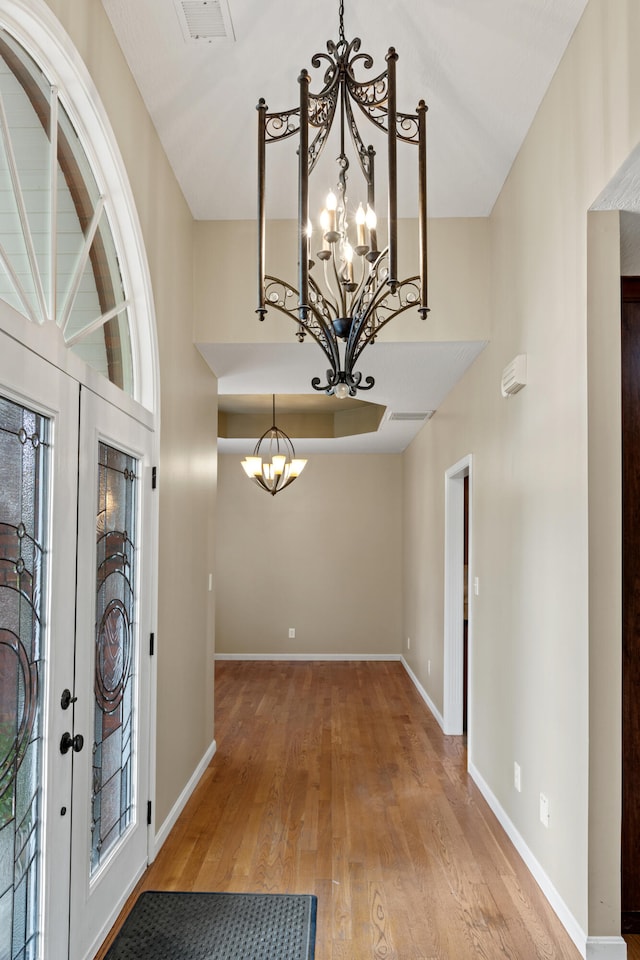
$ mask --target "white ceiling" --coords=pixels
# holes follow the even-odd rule
[[[296,450],[303,455],[314,453],[400,453],[408,444],[423,424],[422,420],[397,421],[389,419],[391,414],[424,414],[436,410],[455,382],[459,379],[485,346],[483,341],[456,343],[376,343],[363,353],[359,366],[365,374],[374,376],[376,383],[371,392],[364,392],[360,398],[386,406],[387,413],[376,433],[336,439],[295,439]],[[217,370],[226,394],[308,394],[311,378],[324,372],[323,356],[314,343],[294,344],[198,344],[199,348],[212,369]],[[247,440],[219,440],[222,452],[246,453]]]
[[[361,51],[374,56],[373,77],[385,68],[384,57],[389,45],[397,49],[398,110],[413,113],[421,97],[428,103],[429,214],[433,217],[483,217],[489,214],[587,0],[385,0],[345,0],[345,34],[362,38]],[[338,40],[338,0],[228,0],[235,40],[186,41],[174,0],[102,0],[189,206],[196,219],[251,219],[256,212],[256,102],[263,96],[272,112],[297,106],[299,72],[304,66],[311,71],[311,91],[320,90],[322,72],[311,69],[312,54],[326,50],[326,39]],[[380,344],[372,351],[389,355],[377,383],[394,409],[417,410],[424,406],[423,389],[427,369],[447,381],[436,390],[441,399],[461,375],[460,349],[477,353],[478,345],[403,345]],[[210,344],[201,348],[218,377],[221,393],[253,393],[266,392],[289,393],[312,392],[308,380],[301,388],[297,358],[291,365],[283,347],[216,347]],[[271,144],[268,153],[267,216],[279,219],[296,216],[295,143]],[[399,159],[401,216],[415,215],[414,175],[404,176],[404,145],[399,146]],[[244,359],[227,371],[229,351],[244,352]],[[318,351],[311,375],[323,373],[325,360]],[[425,365],[409,380],[414,355]],[[336,157],[330,143],[324,153]],[[365,372],[366,350],[359,366]]]

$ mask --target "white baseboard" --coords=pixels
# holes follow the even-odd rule
[[[215,653],[215,660],[271,661],[393,661],[397,661],[402,659],[400,654],[360,654],[296,653],[261,654],[255,653]]]
[[[153,845],[153,860],[161,848],[169,834],[216,752],[217,748],[215,738],[209,746],[194,772],[182,791],[172,809],[160,828],[155,835]]]
[[[623,938],[618,936],[608,937],[587,937],[577,921],[536,859],[474,764],[469,761],[469,772],[490,807],[565,928],[576,946],[586,960],[627,960],[627,947]],[[402,655],[401,661],[420,695],[444,731],[444,719]]]
[[[619,936],[613,936],[611,937],[588,937],[586,944],[586,960],[626,960],[627,956],[627,945],[623,938]]]
[[[480,790],[488,804],[531,873],[571,938],[583,957],[591,956],[587,953],[587,936],[571,912],[546,873],[510,819],[494,794],[474,764],[470,762],[468,772]],[[603,954],[592,954],[603,959],[610,956],[613,960],[618,954]]]
[[[442,715],[433,702],[403,656],[399,657],[406,671],[410,677],[416,689],[437,721],[440,727],[444,730],[444,720]]]

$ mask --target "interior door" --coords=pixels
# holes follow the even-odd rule
[[[121,909],[123,900],[146,867],[148,849],[150,653],[149,647],[150,599],[150,557],[151,431],[118,409],[82,387],[81,394],[78,526],[77,614],[75,660],[77,697],[73,735],[83,737],[83,747],[76,754],[73,743],[72,854],[70,918],[70,960],[92,957]]]
[[[62,691],[73,688],[73,654],[74,646],[78,424],[78,384],[0,332],[0,958],[27,960],[67,957],[71,813],[71,765],[58,746],[69,721],[69,709],[63,709]]]
[[[640,933],[640,877],[638,869],[638,851],[640,844],[640,700],[638,693],[640,686],[640,350],[640,278],[622,277],[621,351],[622,477],[622,810],[621,837],[621,920],[623,933]]]

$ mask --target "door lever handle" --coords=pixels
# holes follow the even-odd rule
[[[77,702],[77,697],[71,697],[71,691],[67,688],[65,688],[61,696],[60,703],[62,709],[65,710],[73,703]]]
[[[65,732],[62,737],[60,743],[60,750],[61,754],[66,754],[71,749],[75,752],[79,752],[83,749],[84,743],[84,737],[80,734],[76,734],[73,738],[69,732]]]

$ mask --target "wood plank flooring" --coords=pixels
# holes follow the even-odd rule
[[[142,879],[118,923],[122,921],[138,893],[145,889],[315,893],[318,897],[317,960],[578,960],[579,954],[467,773],[464,738],[445,737],[398,662],[218,662],[216,666],[216,755],[160,853]],[[117,925],[96,959],[103,958]]]

